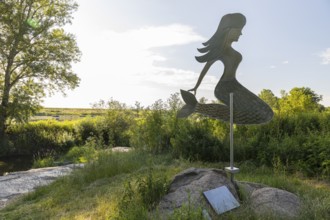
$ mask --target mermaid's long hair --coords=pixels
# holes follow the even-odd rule
[[[226,43],[226,39],[230,29],[234,28],[238,28],[242,29],[246,23],[246,19],[245,16],[239,13],[235,13],[233,14],[228,14],[222,17],[216,32],[215,33],[207,42],[206,42],[202,44],[206,47],[198,49],[199,53],[206,53],[206,54],[199,56],[195,57],[197,61],[203,63],[203,62],[214,61],[218,60],[221,56],[224,48],[224,46]]]

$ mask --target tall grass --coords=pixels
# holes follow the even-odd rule
[[[159,219],[160,215],[155,208],[159,199],[167,190],[169,181],[179,172],[190,167],[219,167],[219,163],[209,163],[191,162],[181,159],[174,159],[168,154],[155,156],[144,152],[134,151],[127,153],[113,153],[102,151],[97,160],[89,164],[84,168],[76,171],[69,176],[61,178],[47,186],[39,188],[34,192],[27,195],[0,211],[0,219]],[[275,170],[266,166],[258,167],[250,163],[240,164],[241,172],[234,177],[238,180],[256,182],[287,190],[296,194],[302,199],[303,209],[298,219],[329,219],[330,191],[329,184],[314,180],[301,178],[293,175],[288,175],[282,170]],[[248,206],[248,202],[243,200],[240,208],[220,216],[213,216],[213,219],[263,219],[256,216]],[[189,206],[189,200],[183,207],[175,211],[168,219],[201,219],[202,214],[202,208],[196,209]],[[271,215],[268,219],[278,219]]]

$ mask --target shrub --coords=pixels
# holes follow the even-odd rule
[[[120,219],[150,219],[148,216],[148,211],[154,210],[154,209],[158,204],[161,198],[167,193],[169,186],[169,182],[165,176],[159,176],[159,172],[153,172],[152,168],[148,168],[148,172],[146,176],[145,175],[141,176],[137,179],[136,184],[129,181],[125,183],[125,188],[121,199],[118,206]]]
[[[95,118],[87,118],[81,121],[77,126],[77,132],[79,136],[80,143],[84,144],[90,136],[97,139],[99,144],[106,147],[125,146],[129,146],[129,139],[128,130],[131,125],[132,117],[132,112],[124,109],[119,110],[108,110],[106,115]]]
[[[130,143],[133,147],[141,149],[146,150],[153,153],[160,153],[170,149],[170,145],[169,141],[170,137],[167,129],[166,131],[166,126],[167,112],[164,110],[147,110],[140,113],[139,117],[135,118],[134,124],[131,128],[129,133],[130,135]]]
[[[44,121],[32,122],[25,124],[15,124],[10,126],[8,130],[9,142],[10,140],[12,146],[11,153],[14,154],[25,154],[29,155],[33,154],[41,157],[49,155],[51,153],[58,154],[66,152],[69,148],[75,145],[76,139],[76,134],[74,128],[75,122],[59,122],[52,120]]]
[[[212,127],[207,119],[203,119],[194,123],[188,120],[179,124],[179,127],[175,136],[171,139],[171,143],[173,148],[173,152],[174,156],[186,158],[191,160],[214,161],[228,161],[229,151],[225,149],[220,139],[212,134]]]
[[[32,166],[34,168],[38,168],[49,167],[54,166],[54,162],[55,162],[53,157],[51,156],[47,156],[49,157],[35,159]]]
[[[78,139],[80,144],[84,144],[87,140],[88,138],[92,137],[96,137],[98,136],[97,125],[97,118],[93,118],[87,117],[79,122],[76,126],[77,138]]]
[[[87,141],[85,145],[83,146],[76,146],[72,148],[63,156],[62,160],[76,163],[84,163],[89,162],[96,158],[97,155],[96,146],[95,142],[91,140],[92,141]]]
[[[149,168],[147,176],[143,178],[139,178],[137,182],[137,190],[141,198],[143,203],[148,210],[150,210],[154,209],[159,202],[162,197],[163,196],[167,193],[169,186],[169,182],[166,178],[166,176],[157,176],[153,173],[152,168]]]

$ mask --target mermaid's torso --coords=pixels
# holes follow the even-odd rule
[[[236,78],[236,71],[240,62],[241,62],[242,58],[241,54],[236,51],[232,49],[229,51],[227,51],[226,56],[222,57],[221,60],[224,64],[224,73],[216,87],[214,92],[217,99],[218,99],[226,105],[229,106],[230,102],[229,99],[230,95],[228,94],[233,93],[234,123],[239,124],[256,124],[265,123],[272,119],[273,113],[272,109],[262,100],[239,83]]]

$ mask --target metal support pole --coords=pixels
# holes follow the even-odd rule
[[[234,166],[234,160],[233,143],[233,93],[230,93],[230,169],[233,170]],[[231,180],[233,183],[234,179],[234,175],[231,171]]]
[[[230,166],[225,168],[226,171],[230,173],[230,178],[233,183],[234,183],[234,174],[238,172],[239,172],[239,168],[234,167],[234,130],[233,126],[234,122],[233,110],[233,101],[234,93],[230,93],[230,101],[229,105],[230,111],[229,119],[230,123]]]

